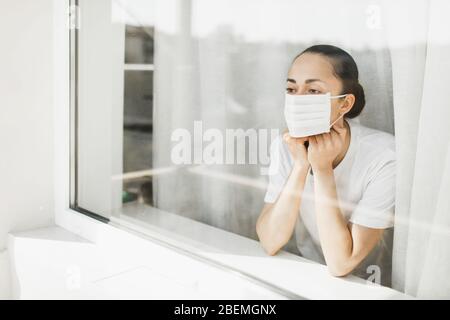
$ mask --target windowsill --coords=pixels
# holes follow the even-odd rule
[[[91,224],[113,233],[115,241],[120,241],[121,237],[127,238],[132,237],[137,241],[145,242],[149,240],[154,243],[161,244],[170,250],[177,250],[184,254],[193,255],[204,262],[226,267],[246,277],[253,278],[265,287],[273,286],[274,291],[289,298],[328,299],[407,299],[411,297],[389,288],[368,283],[364,280],[353,276],[342,278],[332,277],[325,266],[284,251],[279,253],[275,256],[267,256],[257,241],[250,239],[222,230],[185,218],[150,207],[138,210],[126,205],[120,218],[111,218],[111,225],[102,224],[92,219],[70,210],[71,222],[68,229],[85,237],[92,241],[99,239],[98,232],[80,230],[80,220],[85,224]]]
[[[11,299],[90,299],[176,299],[187,300],[222,299],[283,299],[284,297],[258,285],[241,279],[235,275],[224,271],[153,243],[116,230],[105,224],[92,223],[98,228],[91,235],[96,235],[94,243],[61,228],[53,226],[9,234],[8,240],[9,254],[11,266]]]

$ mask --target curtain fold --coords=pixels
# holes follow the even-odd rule
[[[395,222],[392,286],[403,292],[405,288],[406,254],[408,246],[408,223],[410,208],[411,192],[413,183],[419,121],[422,97],[427,45],[428,14],[429,6],[429,0],[417,1],[411,7],[411,1],[403,0],[394,2],[390,1],[384,2],[383,11],[386,17],[386,27],[387,39],[392,61],[393,96],[396,132],[397,185],[395,215]]]
[[[417,38],[417,46],[410,49],[407,56],[398,55],[398,64],[393,58],[394,104],[396,116],[398,169],[395,235],[394,239],[393,284],[395,288],[417,297],[426,298],[450,298],[450,283],[446,274],[450,268],[450,223],[449,196],[450,192],[448,171],[450,170],[448,155],[450,136],[450,107],[448,95],[448,81],[442,76],[450,72],[450,36],[445,30],[450,30],[450,22],[447,17],[450,7],[447,1],[433,0],[424,3],[424,10],[418,13],[411,30],[418,27],[427,31],[425,39]]]

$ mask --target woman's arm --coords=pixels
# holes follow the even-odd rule
[[[330,273],[335,276],[343,276],[351,273],[354,269],[370,252],[379,241],[383,233],[383,229],[375,229],[347,223],[339,209],[334,176],[332,168],[324,169],[319,169],[314,171],[315,183],[315,202],[317,219],[317,223],[322,250]]]
[[[314,173],[314,182],[315,204],[317,223],[322,250],[329,270],[332,275],[339,276],[343,276],[349,274],[371,251],[380,239],[383,233],[383,229],[374,229],[347,223],[339,207],[333,168],[333,161],[343,146],[343,137],[344,131],[340,128],[331,131],[333,132],[316,136],[310,139],[310,144],[308,156],[310,162]]]
[[[290,239],[294,230],[296,221],[298,217],[302,194],[310,165],[307,160],[307,151],[304,144],[306,140],[305,138],[291,138],[288,133],[284,133],[283,139],[287,144],[294,161],[294,165],[288,178],[278,198],[275,203],[265,205],[257,221],[256,230],[261,243],[266,252],[271,255],[276,254]]]
[[[290,239],[294,230],[296,221],[298,217],[301,201],[301,197],[304,187],[306,178],[309,168],[298,166],[294,166],[286,183],[275,204],[266,204],[263,209],[258,219],[256,226],[256,230],[261,243],[266,252],[270,255],[276,254]]]

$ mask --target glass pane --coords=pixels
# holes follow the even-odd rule
[[[152,142],[153,138],[152,134],[153,130],[152,125],[153,99],[153,71],[140,71],[132,70],[125,72],[124,124],[123,149],[123,172],[128,173],[139,172],[152,168]],[[131,180],[124,179],[123,184],[123,202],[128,203],[134,201],[139,201],[147,204],[151,204],[152,194],[151,195],[152,181],[151,176]]]
[[[381,34],[367,28],[366,22],[355,13],[365,16],[367,2],[354,3],[352,9],[342,11],[340,2],[326,0],[327,11],[317,11],[315,5],[305,1],[255,1],[203,0],[129,0],[80,0],[82,26],[79,33],[78,72],[77,206],[117,222],[123,221],[142,227],[157,226],[187,239],[202,239],[209,245],[229,249],[229,244],[216,241],[214,236],[204,239],[204,230],[228,231],[257,241],[256,223],[263,207],[269,179],[269,150],[271,143],[286,127],[284,116],[286,77],[294,58],[307,47],[319,41],[336,43],[349,50],[359,65],[361,82],[367,90],[367,107],[357,121],[393,133],[392,87],[390,53]],[[298,254],[304,236],[315,231],[313,226],[299,224],[284,249]],[[328,21],[326,26],[316,23],[320,21]],[[348,37],[349,29],[356,32]]]

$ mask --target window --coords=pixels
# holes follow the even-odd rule
[[[362,122],[391,133],[394,128],[391,70],[390,51],[368,36],[365,20],[346,19],[352,25],[343,25],[337,34],[330,34],[329,25],[341,26],[342,16],[333,14],[341,9],[338,2],[327,1],[328,10],[320,13],[320,18],[329,21],[325,26],[317,25],[315,15],[305,14],[299,19],[299,13],[315,10],[312,4],[302,1],[285,2],[248,0],[244,2],[224,0],[78,0],[80,26],[73,34],[72,50],[74,123],[72,207],[102,220],[143,229],[157,226],[185,238],[202,239],[215,246],[214,237],[202,238],[203,226],[213,227],[215,231],[226,231],[256,240],[256,222],[264,203],[269,165],[269,149],[271,142],[285,127],[283,112],[286,75],[293,57],[319,39],[355,49],[351,53],[361,65],[361,76],[371,91],[367,93],[367,101],[378,103],[380,108],[368,108],[361,117]],[[285,250],[299,254],[294,235]],[[348,26],[355,30],[350,38],[344,32]],[[365,12],[366,6],[355,6],[354,12]]]

